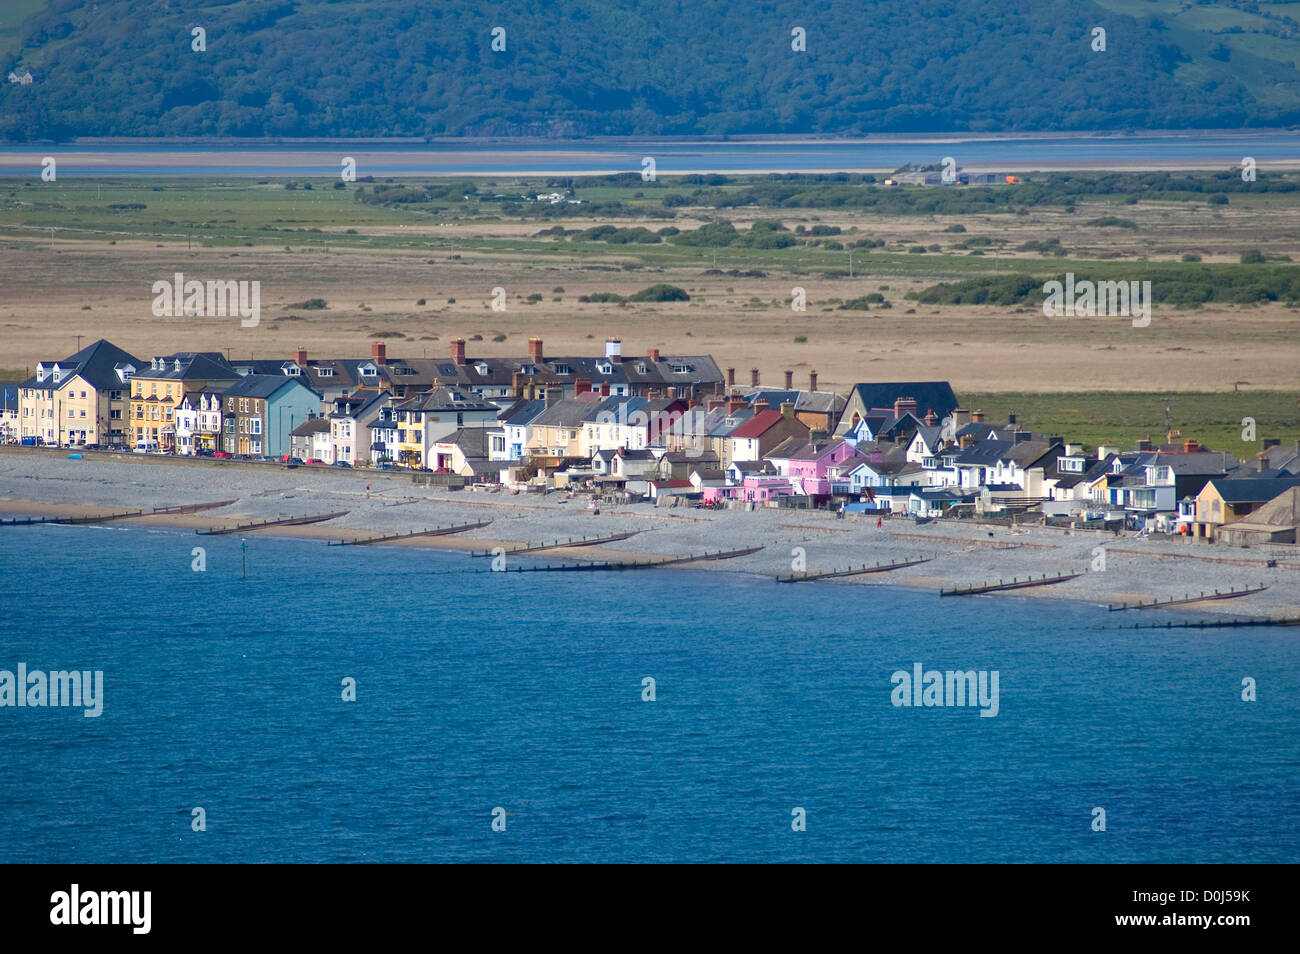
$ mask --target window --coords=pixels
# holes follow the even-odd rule
[[[316,369],[316,373],[321,377],[333,376],[333,368],[321,367]]]
[[[262,420],[259,418],[252,418],[250,422],[251,433],[259,436],[262,432]]]

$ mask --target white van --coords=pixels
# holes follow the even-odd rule
[[[150,453],[160,453],[160,447],[157,441],[148,440],[146,441],[138,441],[134,449],[135,453],[143,454]]]

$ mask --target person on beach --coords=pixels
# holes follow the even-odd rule
[[[883,523],[882,518],[878,516],[877,523],[877,528],[879,529],[883,527]]]

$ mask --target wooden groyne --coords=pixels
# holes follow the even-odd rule
[[[162,515],[173,515],[190,513],[227,506],[236,502],[236,499],[196,504],[152,508],[152,511],[136,510],[86,516],[54,516],[23,518],[12,518],[0,520],[0,526],[20,526],[40,524],[95,524],[136,517]]]
[[[234,499],[195,504],[156,508],[151,511],[153,515],[185,514],[220,508],[236,503],[238,498]]]
[[[859,568],[838,569],[821,571],[815,570],[775,577],[775,581],[781,583],[793,583],[885,572],[921,564],[932,561],[934,557],[899,561],[883,565],[878,562],[873,566],[864,565]]]
[[[12,518],[0,521],[0,526],[19,526],[39,524],[93,524],[146,515],[146,511],[140,510],[86,516],[66,517],[51,516],[28,518]]]
[[[667,557],[641,561],[606,561],[558,564],[549,564],[541,566],[509,567],[497,572],[582,572],[651,569],[687,563],[726,560],[746,556],[764,549],[765,544],[741,549],[701,553],[679,557]]]
[[[1269,627],[1300,626],[1300,616],[1296,617],[1244,619],[1238,618],[1223,620],[1207,620],[1142,624],[1118,625],[1112,628],[1126,630],[1187,629],[1254,627]]]
[[[974,595],[991,592],[1050,585],[1071,580],[1084,575],[1083,571],[1051,577],[1046,575],[1036,578],[1031,576],[1022,581],[1017,577],[1010,581],[999,580],[995,583],[978,584],[946,590],[940,589],[940,596],[957,596]]]
[[[279,526],[292,526],[316,523],[333,519],[346,515],[349,511],[345,510],[323,514],[283,518],[254,522],[221,528],[201,529],[195,531],[198,535],[220,535],[261,529]]]
[[[431,528],[400,533],[364,538],[355,538],[350,540],[328,541],[329,546],[361,545],[382,543],[418,537],[429,537],[455,534],[487,526],[494,521],[488,520],[465,524]]]
[[[542,544],[528,544],[504,549],[505,555],[517,555],[561,548],[573,548],[595,546],[624,540],[643,532],[643,530],[633,530],[615,534],[593,537],[570,538]],[[477,551],[471,554],[472,557],[491,557],[499,555],[496,551]]]
[[[1261,592],[1268,589],[1269,585],[1261,585],[1253,587],[1247,587],[1240,590],[1233,588],[1228,591],[1222,591],[1216,590],[1210,594],[1203,592],[1198,596],[1187,595],[1181,598],[1173,598],[1165,600],[1154,600],[1148,603],[1141,602],[1134,604],[1107,604],[1107,609],[1112,612],[1128,610],[1139,610],[1177,606],[1216,600],[1222,600],[1238,598]]]

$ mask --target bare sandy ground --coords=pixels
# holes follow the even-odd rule
[[[529,556],[507,556],[508,565],[523,566],[574,559],[623,561],[694,555],[763,545],[758,553],[726,561],[683,564],[688,568],[776,576],[790,573],[801,549],[807,570],[836,569],[924,557],[931,561],[898,571],[797,586],[896,585],[935,590],[1016,577],[1084,573],[1069,582],[978,599],[1070,599],[1102,604],[1165,599],[1268,584],[1269,590],[1239,599],[1202,603],[1190,608],[1200,615],[1300,615],[1300,548],[1230,549],[1175,540],[1039,528],[1005,528],[946,520],[922,526],[891,518],[878,530],[873,519],[810,511],[661,509],[648,504],[604,507],[598,517],[583,509],[582,499],[567,500],[561,495],[429,491],[400,474],[320,471],[212,461],[195,462],[92,454],[77,462],[62,454],[0,449],[0,512],[30,516],[82,516],[231,499],[233,505],[192,515],[134,518],[116,524],[165,526],[184,531],[342,510],[347,514],[325,523],[244,532],[250,541],[265,533],[321,542],[492,519],[490,525],[452,537],[415,538],[392,544],[409,548],[472,551],[639,531],[629,539],[599,547],[550,550]],[[1160,611],[1115,613],[1116,623],[1151,622]],[[1100,545],[1106,548],[1106,571],[1088,573]],[[488,571],[488,561],[465,557],[468,569]],[[0,533],[20,535],[46,530],[5,526]],[[358,547],[355,558],[364,560],[367,547]],[[195,535],[185,547],[203,542]],[[783,586],[772,597],[786,598]]]
[[[820,387],[845,390],[856,381],[948,379],[962,391],[1149,390],[1232,390],[1234,384],[1274,390],[1296,384],[1300,357],[1295,311],[1279,304],[1182,310],[1156,308],[1150,326],[1138,329],[1122,318],[1047,319],[1035,307],[921,306],[902,296],[937,280],[886,275],[868,259],[856,259],[854,279],[817,274],[756,278],[709,273],[705,267],[627,270],[559,259],[527,261],[439,250],[326,252],[320,247],[186,250],[183,243],[56,242],[0,244],[0,372],[25,377],[39,360],[57,359],[102,336],[143,359],[180,350],[219,350],[233,357],[287,357],[300,345],[313,357],[367,357],[373,340],[383,340],[394,357],[442,357],[453,337],[466,337],[470,357],[525,354],[529,337],[542,337],[549,354],[597,354],[608,336],[622,338],[624,354],[641,354],[655,346],[667,354],[712,354],[721,368],[734,367],[743,385],[757,367],[762,383],[778,385],[788,368],[805,388],[810,370],[820,371]],[[150,312],[152,283],[178,271],[193,277],[261,281],[262,313],[258,326],[244,329],[236,318],[156,318]],[[687,288],[691,302],[620,306],[577,302],[579,296],[608,290],[625,295],[662,280]],[[837,303],[878,291],[893,304],[888,310],[840,310]],[[918,241],[941,235],[942,223],[911,223]],[[507,311],[492,312],[488,297],[498,285],[508,290]],[[330,303],[325,311],[303,311],[289,306],[319,296]],[[793,286],[806,288],[808,311],[790,310]],[[1212,246],[1208,223],[1200,244]],[[1180,247],[1198,247],[1194,233]]]

